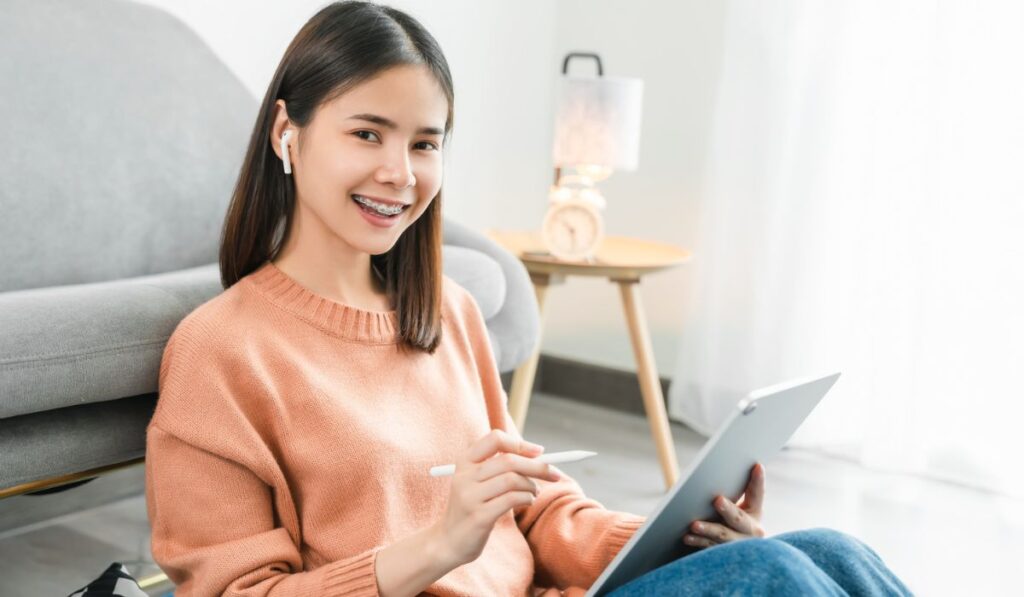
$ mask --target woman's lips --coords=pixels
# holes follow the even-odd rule
[[[407,208],[411,205],[398,200],[379,198],[377,197],[359,194],[353,194],[352,197],[362,197],[378,203],[393,206],[403,206],[403,208]]]
[[[404,210],[393,216],[383,216],[371,211],[353,198],[350,200],[357,208],[360,213],[372,226],[383,228],[389,228],[395,225],[400,219],[402,214],[407,210]]]

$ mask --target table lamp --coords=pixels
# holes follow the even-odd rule
[[[591,262],[604,234],[604,225],[601,213],[607,203],[595,185],[611,175],[614,170],[635,171],[638,160],[643,88],[643,80],[637,78],[605,77],[600,57],[594,53],[571,52],[564,57],[558,92],[553,150],[555,169],[554,182],[549,191],[549,206],[542,225],[542,238],[549,253],[560,260]],[[597,76],[568,76],[569,61],[574,58],[591,58],[596,61]]]

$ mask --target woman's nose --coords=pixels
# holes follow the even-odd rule
[[[387,163],[381,166],[377,172],[377,182],[393,185],[400,189],[408,188],[415,185],[416,181],[408,155],[403,152],[402,155],[396,156]]]

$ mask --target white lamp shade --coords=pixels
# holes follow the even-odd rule
[[[638,78],[563,76],[560,81],[556,106],[556,119],[553,149],[553,161],[557,167],[570,167],[586,165],[604,166],[616,170],[635,170],[638,165],[640,129],[642,110],[643,80]]]

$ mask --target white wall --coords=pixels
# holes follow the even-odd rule
[[[601,56],[606,75],[639,77],[644,80],[644,105],[638,169],[633,172],[617,172],[600,185],[608,204],[605,214],[606,234],[634,236],[692,249],[713,98],[721,59],[724,2],[695,0],[678,1],[636,0],[632,2],[560,0],[558,6],[554,64],[571,50],[593,50]],[[542,348],[544,353],[635,371],[635,364],[618,288],[606,280],[571,278],[563,285],[549,291],[546,306],[546,325]],[[689,299],[690,267],[684,266],[646,276],[640,285],[659,374],[671,377],[679,335],[685,330],[684,311]]]
[[[636,236],[690,247],[695,232],[696,208],[721,49],[722,4],[710,1],[661,2],[646,0],[628,2],[569,0],[547,1],[397,0],[386,3],[409,12],[423,23],[440,42],[452,69],[456,94],[455,127],[446,164],[446,216],[477,228],[538,229],[546,209],[546,196],[553,172],[551,158],[554,88],[565,53],[574,50],[599,52],[607,75],[642,77],[646,82],[639,168],[635,172],[615,174],[601,186],[609,204],[605,214],[607,234]],[[298,30],[325,2],[301,0],[286,3],[183,0],[144,0],[177,15],[197,31],[255,95],[261,98],[286,46]],[[548,293],[543,353],[635,371],[631,348],[617,288],[607,281],[572,278]],[[670,376],[686,303],[690,268],[683,267],[649,276],[641,287],[660,374]]]

